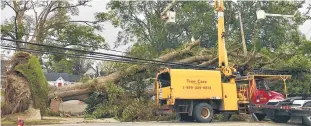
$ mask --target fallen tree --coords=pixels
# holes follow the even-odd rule
[[[140,71],[142,71],[148,68],[150,66],[145,65],[141,66],[138,65],[134,65],[122,71],[118,71],[103,77],[99,77],[93,80],[91,80],[85,83],[81,83],[81,82],[71,85],[59,87],[51,89],[49,94],[49,98],[58,97],[63,98],[61,97],[66,97],[89,93],[97,89],[104,89],[107,83],[110,82],[115,82],[121,79],[121,77],[127,75],[134,74]],[[153,60],[164,62],[167,62],[172,59],[179,56],[186,55],[184,54],[190,53],[191,49],[197,46],[199,46],[200,42],[199,40],[187,44],[184,48],[185,49],[174,51],[172,52],[159,57],[159,58]],[[206,60],[210,58],[206,56],[195,56],[193,57],[187,58],[180,61],[180,63],[191,63],[197,60]]]
[[[32,118],[41,119],[40,111],[43,115],[46,110],[47,106],[48,90],[47,82],[45,78],[38,59],[34,56],[28,53],[22,52],[17,52],[13,57],[10,62],[11,66],[8,71],[6,75],[7,75],[6,82],[3,86],[4,90],[4,100],[1,106],[1,115],[8,115],[16,113],[21,113],[25,112],[31,114],[24,116],[28,118]],[[39,114],[38,112],[39,109]]]
[[[151,67],[149,66],[151,65],[134,65],[130,67],[123,70],[117,71],[106,76],[95,78],[97,79],[90,80],[84,83],[80,82],[76,83],[76,84],[59,87],[52,88],[50,91],[49,96],[50,99],[56,97],[56,96],[61,98],[66,97],[74,96],[83,94],[87,94],[96,90],[100,90],[104,89],[108,82],[117,83],[122,77],[126,76],[130,76],[134,75],[139,72],[143,71]],[[199,55],[192,55],[194,56],[184,58],[174,62],[174,63],[183,64],[190,64],[195,62],[199,62],[198,66],[202,67],[209,66],[209,65],[217,63],[218,57],[214,55],[208,54],[204,54]],[[158,58],[153,60],[164,62],[167,62],[174,59],[175,57],[179,57],[186,54],[190,53],[192,48],[196,47],[200,44],[199,40],[197,40],[185,46],[184,49],[179,50],[163,55]],[[231,53],[239,49],[241,47],[235,47],[235,48],[228,51],[229,55],[234,53]],[[145,94],[149,95],[153,95],[155,92],[152,90],[150,90],[145,92]],[[210,53],[212,52],[207,52]]]
[[[8,77],[6,85],[4,86],[6,90],[5,97],[5,105],[2,106],[3,109],[2,114],[4,115],[14,113],[22,112],[30,108],[36,108],[42,111],[46,105],[46,99],[50,99],[56,97],[56,96],[61,98],[86,94],[96,91],[106,91],[104,90],[108,83],[112,83],[117,84],[123,77],[130,76],[134,76],[138,73],[148,70],[153,66],[149,65],[134,65],[123,70],[117,71],[113,73],[103,77],[99,77],[95,79],[88,81],[84,83],[80,82],[76,84],[67,86],[58,87],[50,88],[49,93],[47,93],[47,83],[45,79],[38,60],[33,56],[28,53],[17,53],[12,59],[12,64],[11,68],[8,73]],[[192,49],[200,44],[199,40],[188,44],[182,49],[174,51],[170,53],[165,54],[154,60],[165,62],[175,61],[172,63],[185,64],[195,64],[202,67],[212,65],[216,65],[218,58],[212,50],[214,49],[205,49],[199,48],[199,50]],[[232,53],[239,49],[239,47],[229,46],[228,55],[239,57],[238,53]],[[256,57],[242,60],[242,64],[246,64],[252,60],[263,57]],[[143,93],[150,96],[155,94],[155,90],[148,90]],[[268,64],[273,62],[269,60],[264,62]],[[207,52],[204,54],[200,53],[205,50]],[[32,96],[33,94],[37,94],[41,92],[41,94]],[[157,70],[162,68],[156,67]],[[36,86],[36,89],[31,87]],[[238,59],[244,59],[242,58],[235,58]]]

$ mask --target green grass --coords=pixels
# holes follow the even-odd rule
[[[59,119],[44,119],[42,120],[31,120],[27,121],[27,120],[24,121],[24,125],[37,125],[52,124],[60,124],[60,121],[63,121]],[[1,120],[1,125],[13,125],[11,126],[15,125],[13,126],[17,125],[17,119],[16,121],[10,120],[3,118]]]

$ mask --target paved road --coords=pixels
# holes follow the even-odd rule
[[[262,123],[256,123],[238,122],[223,122],[205,123],[182,123],[184,122],[178,123],[171,123],[153,122],[138,122],[136,123],[133,122],[129,123],[109,123],[91,124],[69,124],[51,125],[47,125],[50,126],[301,126],[297,124],[284,124],[266,123],[268,122]]]

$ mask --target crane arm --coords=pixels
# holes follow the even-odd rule
[[[228,66],[228,62],[227,53],[225,46],[225,40],[224,33],[225,35],[224,18],[224,1],[222,0],[214,0],[214,5],[217,12],[218,18],[218,45],[219,67],[226,67]]]
[[[214,0],[214,5],[216,12],[217,10],[218,20],[218,25],[217,23],[218,31],[218,56],[219,64],[218,69],[222,71],[222,73],[226,76],[232,76],[234,71],[235,73],[236,71],[233,67],[229,67],[228,62],[227,51],[225,45],[225,33],[224,16],[224,0]]]

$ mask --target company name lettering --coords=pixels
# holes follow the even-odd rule
[[[187,79],[187,83],[195,83],[196,84],[207,83],[207,81],[198,79],[199,80],[193,80]]]

